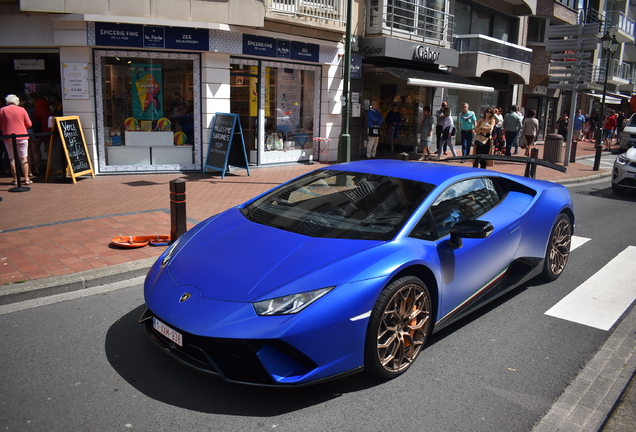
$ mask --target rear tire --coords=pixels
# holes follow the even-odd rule
[[[367,332],[365,344],[365,368],[367,372],[382,378],[394,378],[404,373],[413,363],[423,348],[432,327],[431,320],[433,319],[431,297],[426,285],[419,278],[412,276],[406,276],[394,281],[382,291],[372,311]]]
[[[552,281],[557,279],[562,273],[566,266],[570,251],[572,232],[572,225],[569,218],[566,214],[562,213],[557,217],[551,232],[544,262],[544,268],[541,277],[547,281]]]

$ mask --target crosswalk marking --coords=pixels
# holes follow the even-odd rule
[[[634,278],[633,265],[636,260],[636,247],[629,246],[609,262],[600,270],[551,308],[544,314],[585,325],[603,330],[609,330],[636,298],[636,282]]]
[[[581,246],[590,240],[589,238],[580,237],[576,236],[572,236],[571,241],[571,247],[570,249],[571,251]]]

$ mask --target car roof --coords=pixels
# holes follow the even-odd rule
[[[383,175],[429,183],[437,186],[454,178],[458,179],[477,175],[481,176],[488,175],[498,176],[500,174],[494,172],[468,166],[457,166],[446,163],[417,162],[413,162],[398,160],[389,160],[377,159],[375,160],[368,160],[345,163],[323,168],[324,169],[335,169],[356,172]]]

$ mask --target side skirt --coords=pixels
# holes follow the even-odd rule
[[[516,260],[503,270],[484,286],[480,288],[467,300],[445,316],[438,320],[433,329],[433,333],[440,330],[454,322],[464,317],[480,307],[492,301],[511,290],[519,286],[540,274],[543,267],[544,259],[540,258],[521,258]]]

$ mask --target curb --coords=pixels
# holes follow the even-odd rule
[[[636,373],[636,337],[634,337],[636,325],[636,309],[632,304],[620,323],[612,332],[610,337],[596,354],[581,370],[577,376],[545,415],[533,428],[532,432],[573,431],[599,431],[604,427]]]
[[[85,289],[122,281],[141,276],[145,276],[152,265],[157,260],[156,256],[140,260],[71,274],[32,280],[21,283],[14,283],[0,288],[0,306],[38,298]]]

